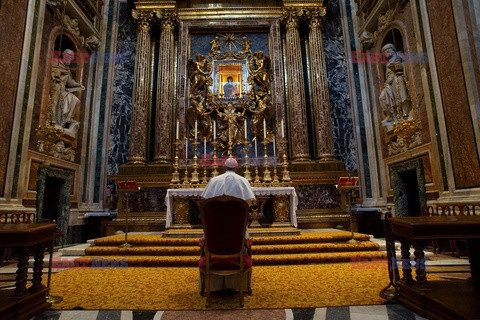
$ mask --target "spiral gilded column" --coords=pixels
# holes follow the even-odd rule
[[[283,16],[283,21],[286,27],[286,46],[285,50],[286,60],[288,109],[290,120],[290,143],[292,155],[292,160],[301,161],[309,160],[309,152],[305,96],[304,76],[299,29],[299,11],[296,9],[284,9]]]
[[[158,65],[157,92],[155,138],[154,161],[158,163],[172,163],[172,157],[173,133],[174,95],[175,60],[174,35],[175,26],[178,21],[178,17],[176,11],[172,10],[162,10],[156,12],[159,19],[161,19],[160,49]]]
[[[309,42],[310,70],[312,90],[312,103],[316,140],[317,159],[324,160],[334,160],[334,152],[330,106],[329,95],[326,71],[326,67],[322,34],[322,20],[326,13],[326,8],[315,8],[307,11],[307,17],[309,20]]]
[[[134,79],[132,99],[131,122],[128,164],[141,164],[147,161],[148,114],[150,79],[150,69],[151,39],[150,30],[153,19],[153,11],[147,10],[132,10],[132,16],[137,24],[137,40]]]

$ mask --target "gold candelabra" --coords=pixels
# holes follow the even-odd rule
[[[269,143],[268,140],[264,139],[262,142],[264,150],[264,163],[263,182],[266,183],[271,183],[272,181],[268,163],[268,153],[267,148]]]
[[[246,139],[243,143],[244,147],[245,159],[245,169],[244,176],[250,183],[252,179],[249,168],[249,160],[248,151],[250,144],[251,143],[247,140]]]
[[[287,151],[287,147],[286,149],[287,144],[287,140],[284,138],[282,138],[280,144],[282,145],[283,153],[283,165],[282,163],[283,169],[282,178],[282,182],[287,183],[291,183],[291,179],[289,175],[288,166],[288,162],[286,153]]]
[[[217,158],[217,154],[216,150],[217,150],[218,143],[215,139],[212,143],[213,149],[213,157],[212,155],[213,162],[213,166],[212,177],[216,177],[218,174],[217,167],[218,169]]]
[[[192,174],[191,181],[192,184],[196,184],[200,182],[199,177],[198,170],[197,172],[198,166],[198,157],[197,155],[199,142],[195,140],[192,144],[194,145],[194,149],[193,166],[193,170]]]
[[[171,181],[172,184],[179,184],[180,182],[180,175],[178,170],[179,168],[179,158],[178,156],[179,150],[178,150],[181,143],[179,139],[176,139],[174,143],[175,147],[175,158],[173,166],[174,170]]]
[[[188,150],[186,150],[185,159],[185,169],[183,183],[185,185],[189,185],[190,183],[189,184],[188,169]]]

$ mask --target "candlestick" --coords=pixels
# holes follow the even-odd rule
[[[188,153],[188,138],[185,138],[185,157],[186,163],[187,165]]]
[[[246,141],[247,139],[247,122],[245,118],[244,123],[244,130],[245,134],[244,132],[245,138]]]
[[[213,124],[213,139],[215,142],[216,136],[216,122],[214,119]]]
[[[255,143],[255,157],[258,158],[257,149],[257,144],[256,135],[253,139]]]
[[[195,142],[197,140],[197,136],[198,126],[197,127],[198,124],[196,119],[195,122],[195,133],[194,131],[195,138]]]
[[[266,133],[267,135],[266,128],[266,119],[263,119],[263,123],[264,135],[264,139],[266,139]]]
[[[179,121],[177,118],[176,125],[176,140],[180,139],[179,138]]]
[[[273,138],[273,155],[275,159],[276,155],[276,151],[275,148],[276,150],[275,145],[275,135]]]
[[[284,138],[284,123],[282,118],[281,123],[281,132],[282,136],[280,137]]]
[[[206,137],[204,137],[204,155],[206,155]]]

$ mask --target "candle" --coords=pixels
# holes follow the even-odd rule
[[[275,135],[273,138],[273,156],[275,157],[276,156],[275,145]]]
[[[188,138],[185,138],[185,158],[187,161],[188,157]]]
[[[264,135],[264,139],[266,139],[266,121],[264,118],[263,123]]]
[[[206,155],[206,137],[204,137],[204,155]]]
[[[195,142],[197,139],[197,135],[198,125],[197,127],[198,124],[196,119],[195,122],[195,133],[194,131],[195,135]]]
[[[247,122],[245,118],[244,123],[244,130],[245,134],[244,132],[245,138],[246,141],[247,139]]]
[[[177,118],[176,127],[176,138],[178,141],[179,137],[179,121]]]
[[[281,130],[282,138],[284,138],[284,123],[282,118],[281,123]]]
[[[257,144],[256,135],[253,139],[255,143],[254,142],[255,148],[255,157],[257,158],[258,157],[257,152]]]
[[[217,139],[216,138],[216,122],[214,119],[213,124],[213,140]]]

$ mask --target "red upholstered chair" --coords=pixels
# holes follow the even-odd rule
[[[246,201],[236,198],[228,196],[221,196],[206,200],[201,208],[201,216],[204,233],[204,254],[200,259],[198,264],[201,277],[201,295],[206,291],[206,307],[209,308],[210,286],[210,279],[211,275],[219,275],[221,276],[238,275],[238,286],[240,298],[240,306],[243,307],[243,298],[244,290],[243,285],[245,275],[247,278],[247,289],[249,294],[251,294],[251,282],[252,258],[245,253],[245,236],[249,207]]]

